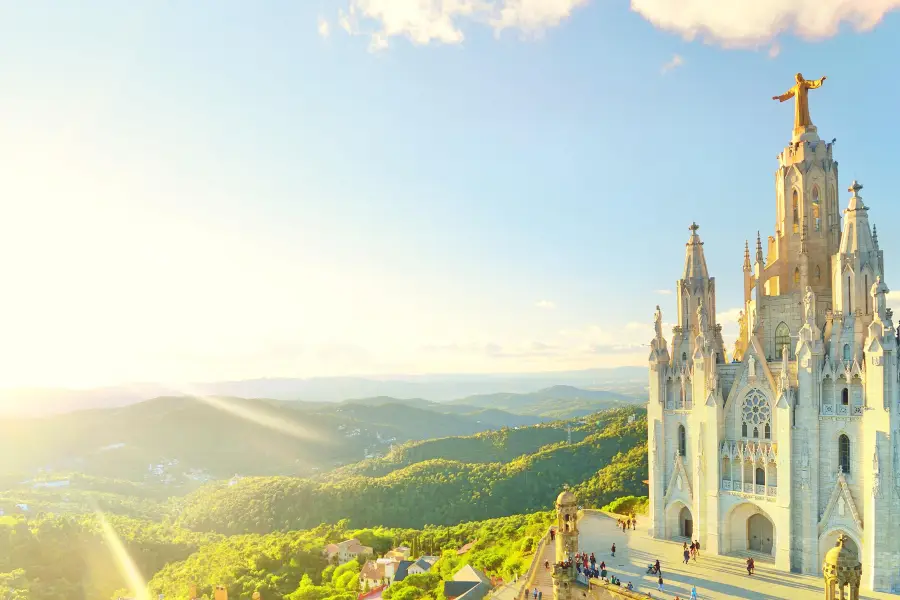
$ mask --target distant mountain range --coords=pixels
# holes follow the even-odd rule
[[[363,459],[387,454],[394,445],[414,440],[462,436],[506,428],[518,428],[580,417],[610,408],[631,408],[644,400],[613,392],[554,386],[534,392],[475,395],[444,403],[417,398],[405,399],[381,396],[333,402],[314,402],[210,396],[166,396],[118,407],[92,409],[38,417],[0,417],[0,473],[31,477],[39,468],[54,472],[77,471],[90,475],[131,480],[164,479],[171,474],[175,483],[187,484],[185,474],[222,479],[237,473],[244,475],[309,475]]]
[[[648,371],[642,367],[622,367],[609,369],[513,374],[461,374],[370,377],[328,377],[304,379],[280,378],[190,384],[177,388],[150,383],[140,383],[82,390],[42,388],[24,388],[0,390],[0,415],[31,416],[57,414],[81,409],[119,407],[161,396],[201,395],[315,402],[338,402],[353,398],[423,398],[433,402],[457,401],[461,403],[494,408],[498,406],[470,403],[468,398],[497,394],[528,394],[536,390],[560,385],[588,389],[601,389],[608,393],[619,394],[623,398],[644,398]]]

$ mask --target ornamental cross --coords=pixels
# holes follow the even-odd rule
[[[699,225],[696,224],[696,222],[693,222],[691,226],[689,228],[690,231],[692,231],[692,234],[696,234],[696,232],[699,228]]]

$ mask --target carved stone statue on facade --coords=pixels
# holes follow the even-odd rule
[[[886,294],[889,293],[889,290],[882,280],[879,274],[873,284],[870,291],[873,301],[874,312],[875,312],[874,318],[878,321],[883,321],[887,319]]]
[[[814,329],[816,325],[816,297],[810,286],[807,286],[803,301],[804,303],[804,322]]]
[[[697,334],[705,336],[709,328],[707,315],[706,315],[702,300],[698,303],[697,310],[697,321],[699,330]]]
[[[656,310],[654,314],[654,323],[655,335],[657,340],[661,340],[663,338],[662,323],[662,316],[661,311],[659,305],[657,305]]]
[[[821,87],[826,78],[825,76],[818,80],[806,80],[801,73],[797,73],[795,77],[795,85],[782,95],[777,96],[773,96],[773,100],[784,102],[795,97],[794,134],[802,133],[806,128],[813,126],[809,112],[808,99],[808,90]]]

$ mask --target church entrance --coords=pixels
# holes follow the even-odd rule
[[[747,521],[747,532],[748,549],[751,551],[771,555],[773,547],[774,529],[771,521],[765,516],[761,514],[754,514]]]
[[[681,510],[679,514],[680,533],[682,537],[693,539],[693,525],[692,516],[689,509],[685,505]]]

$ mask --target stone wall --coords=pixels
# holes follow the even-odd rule
[[[584,595],[580,600],[636,600],[640,599],[647,600],[647,595],[634,591],[629,591],[624,587],[608,584],[598,580],[591,580],[590,591],[582,588]],[[576,600],[578,596],[576,593]]]

